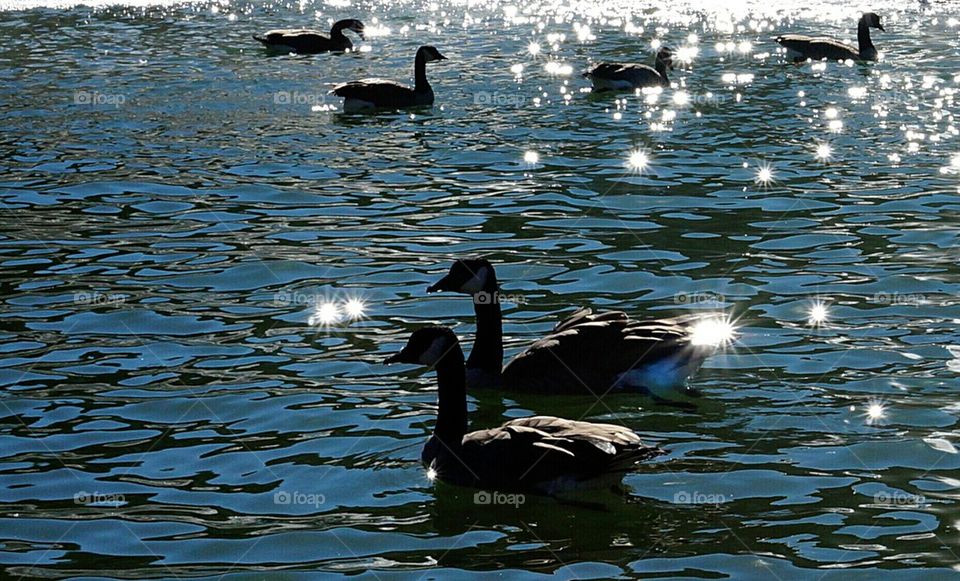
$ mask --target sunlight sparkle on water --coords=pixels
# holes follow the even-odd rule
[[[816,149],[816,158],[821,161],[827,161],[831,159],[832,155],[832,149],[830,145],[826,143],[819,143]]]
[[[867,424],[872,424],[877,423],[886,418],[886,414],[887,406],[882,401],[876,400],[869,401],[864,414]]]
[[[811,306],[808,313],[808,323],[812,326],[818,327],[826,323],[829,317],[829,313],[827,303],[819,299],[818,298]]]
[[[535,42],[528,43],[527,49],[528,53],[533,56],[540,54],[541,50],[540,44]]]
[[[764,163],[759,166],[754,179],[755,183],[762,186],[766,186],[774,181],[774,176],[772,168],[769,164]]]
[[[544,66],[544,70],[549,74],[563,76],[569,76],[574,71],[571,65],[555,61],[551,61]]]
[[[631,152],[628,157],[627,163],[627,167],[635,172],[642,173],[648,166],[650,162],[649,154],[645,150],[639,149]]]
[[[428,480],[432,482],[436,480],[437,476],[437,473],[432,467],[427,469],[426,476]]]
[[[692,331],[691,343],[696,346],[706,346],[721,347],[732,343],[736,336],[736,327],[731,319],[725,316],[712,316],[703,319],[696,323]]]
[[[340,320],[341,314],[339,307],[334,302],[323,302],[318,304],[308,322],[309,325],[330,326]]]
[[[355,320],[361,319],[364,315],[366,305],[362,299],[356,298],[351,298],[344,303],[343,307],[348,317]]]
[[[696,46],[683,46],[678,49],[674,55],[674,59],[679,62],[686,64],[690,64],[698,54],[699,50]]]
[[[532,165],[539,163],[539,154],[534,151],[526,151],[523,156],[524,163]]]

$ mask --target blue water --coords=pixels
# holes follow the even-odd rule
[[[960,471],[957,382],[960,365],[959,171],[960,27],[958,3],[874,3],[887,31],[873,33],[884,60],[872,65],[788,66],[770,38],[783,30],[854,38],[857,8],[825,3],[668,4],[595,2],[506,4],[440,1],[423,3],[212,3],[79,6],[68,3],[1,3],[0,87],[0,281],[0,564],[8,577],[106,576],[148,578],[368,576],[374,578],[609,577],[921,579],[960,577]],[[488,255],[513,302],[505,310],[509,356],[577,307],[618,308],[642,318],[697,310],[729,313],[740,327],[736,343],[710,359],[692,383],[706,394],[694,410],[624,393],[602,400],[477,391],[469,400],[473,427],[536,413],[624,423],[670,452],[623,479],[627,492],[600,491],[581,504],[528,496],[522,506],[475,505],[472,491],[429,482],[417,459],[435,418],[435,378],[423,370],[379,364],[427,321],[452,325],[466,342],[472,337],[472,304],[464,297],[424,294],[455,256]],[[428,68],[438,101],[432,110],[358,117],[340,114],[326,91],[336,82],[370,76],[410,80],[413,54],[419,44],[435,44],[450,60]],[[592,96],[579,72],[594,59],[651,61],[655,38],[690,56],[662,94]],[[373,33],[356,54],[269,57],[249,37],[270,27],[327,24],[340,17],[359,17]],[[318,325],[320,304],[364,300],[364,319]],[[637,150],[650,160],[642,172],[627,163]]]

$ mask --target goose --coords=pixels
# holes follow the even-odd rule
[[[306,54],[314,54],[326,52],[342,52],[352,49],[353,45],[349,38],[343,34],[343,30],[351,30],[357,33],[362,40],[364,36],[364,26],[361,21],[354,19],[346,19],[335,22],[331,28],[329,38],[316,30],[302,29],[277,29],[268,31],[262,36],[253,35],[254,39],[262,43],[268,50]]]
[[[657,52],[654,68],[644,64],[628,63],[600,63],[592,67],[583,73],[584,77],[590,79],[595,90],[599,91],[622,90],[629,90],[646,87],[669,86],[669,81],[667,77],[667,70],[673,68],[672,59],[673,52],[668,47],[663,47]]]
[[[433,105],[434,93],[426,77],[426,63],[447,59],[434,46],[420,46],[416,54],[415,61],[415,86],[411,87],[393,81],[380,79],[366,79],[339,84],[329,91],[333,94],[344,98],[344,111],[354,111],[384,108],[392,109]]]
[[[498,427],[468,432],[465,369],[464,356],[457,337],[448,327],[428,326],[415,330],[401,351],[389,357],[384,363],[406,363],[431,367],[436,370],[438,389],[438,414],[434,432],[423,448],[421,460],[431,478],[458,485],[506,491],[520,491],[551,495],[575,488],[585,488],[607,483],[612,478],[618,479],[638,463],[667,453],[659,447],[644,444],[636,433],[624,426],[571,420],[549,416],[534,416],[511,420]]]
[[[858,48],[831,38],[823,37],[814,37],[796,34],[790,34],[777,37],[776,41],[787,49],[787,58],[796,62],[808,59],[817,60],[838,60],[877,61],[878,53],[872,42],[869,31],[870,27],[885,31],[880,21],[880,17],[875,13],[870,12],[863,14],[858,23]]]
[[[467,362],[467,382],[472,387],[496,387],[545,393],[592,393],[600,396],[612,390],[645,391],[661,399],[674,400],[699,395],[698,391],[687,386],[685,381],[695,373],[720,343],[709,331],[732,334],[732,327],[722,319],[708,319],[694,314],[639,322],[621,311],[593,312],[589,309],[580,309],[554,327],[553,331],[516,356],[503,367],[502,322],[498,283],[493,265],[484,258],[457,260],[442,279],[427,288],[427,292],[449,291],[473,295],[477,329],[473,349]],[[702,321],[710,321],[711,325],[700,326]]]

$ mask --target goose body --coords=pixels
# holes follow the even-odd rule
[[[685,391],[685,381],[698,370],[712,350],[695,346],[692,342],[692,329],[699,319],[695,315],[644,321],[633,320],[623,311],[609,311],[595,314],[589,309],[580,309],[556,326],[552,332],[529,347],[507,363],[502,370],[502,387],[542,392],[571,391],[591,391],[600,394],[610,391],[646,391],[668,400],[675,391]]]
[[[538,340],[503,366],[502,316],[497,298],[499,290],[493,266],[485,259],[457,260],[446,276],[426,290],[430,292],[445,290],[473,295],[477,321],[476,339],[467,364],[468,385],[472,387],[495,387],[545,393],[590,393],[601,395],[611,391],[647,391],[664,399],[697,394],[686,387],[686,382],[715,349],[715,345],[698,341],[695,330],[704,318],[692,315],[639,322],[620,311],[594,313],[589,309],[581,309],[556,325],[548,335]]]
[[[662,48],[657,54],[654,68],[644,64],[630,63],[598,63],[583,73],[584,77],[590,79],[594,89],[598,91],[629,90],[647,87],[669,86],[667,75],[668,68],[672,68],[672,52],[666,48]]]
[[[666,453],[658,447],[645,445],[636,433],[623,426],[570,420],[551,416],[537,416],[515,419],[493,428],[467,432],[465,359],[456,336],[449,328],[426,327],[415,331],[402,351],[388,359],[386,363],[401,362],[433,366],[437,372],[439,407],[436,426],[421,455],[422,463],[439,479],[454,484],[507,491],[526,491],[551,495],[572,488],[589,487],[607,483],[612,478],[618,479],[638,463]]]
[[[776,41],[787,49],[787,58],[794,61],[815,60],[837,60],[876,61],[878,57],[878,52],[872,42],[869,31],[870,28],[878,28],[881,32],[885,30],[881,24],[879,15],[873,13],[864,13],[858,23],[858,46],[855,47],[832,38],[790,34],[777,37]]]
[[[342,52],[352,49],[353,45],[349,38],[343,34],[343,30],[351,30],[359,34],[363,38],[364,25],[361,21],[353,19],[339,20],[332,26],[329,37],[315,30],[303,29],[277,29],[268,31],[261,36],[252,37],[271,51],[304,54],[314,54],[326,52]]]
[[[337,85],[331,90],[332,94],[344,98],[344,111],[359,111],[377,109],[396,109],[413,107],[430,106],[434,101],[434,92],[426,78],[426,63],[446,59],[437,49],[431,46],[421,46],[416,53],[415,62],[415,86],[411,87],[394,81],[374,78],[347,82]]]

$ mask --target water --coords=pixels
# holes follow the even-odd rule
[[[234,3],[82,7],[59,2],[21,11],[8,1],[0,14],[2,253],[0,560],[7,576],[238,577],[365,574],[377,578],[684,576],[688,578],[944,578],[958,575],[960,535],[957,376],[960,372],[958,214],[958,4],[874,3],[888,31],[873,34],[886,61],[870,66],[785,66],[770,37],[782,30],[854,37],[856,11],[831,3],[751,3],[732,10],[697,4],[523,4],[530,18],[508,6],[453,2],[343,5]],[[694,381],[707,398],[694,412],[625,394],[603,400],[479,392],[471,395],[471,422],[479,427],[534,413],[622,422],[671,452],[625,478],[626,493],[598,492],[584,505],[530,497],[520,507],[474,505],[474,491],[429,483],[417,460],[435,416],[434,378],[422,370],[379,364],[424,322],[450,323],[466,341],[473,331],[470,300],[424,293],[456,256],[490,255],[507,293],[523,301],[505,308],[509,355],[577,306],[617,307],[641,317],[723,309],[739,321],[737,346],[712,358]],[[434,43],[450,60],[428,68],[438,100],[432,111],[362,117],[337,115],[325,93],[334,82],[372,75],[409,80],[416,46]],[[653,39],[699,51],[671,77],[680,86],[656,96],[591,97],[578,73],[593,59],[651,60]],[[356,16],[378,31],[357,55],[268,58],[249,36],[264,29]],[[316,306],[363,299],[365,319],[319,326]],[[650,160],[642,172],[626,166],[638,150]]]

